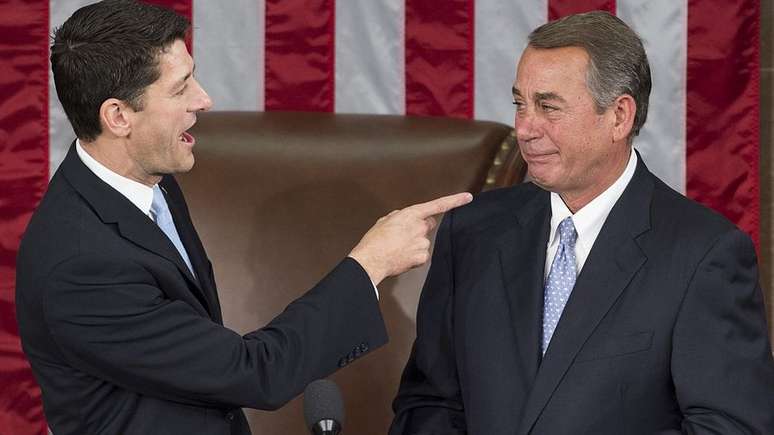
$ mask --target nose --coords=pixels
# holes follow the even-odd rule
[[[194,80],[193,84],[196,88],[196,95],[194,101],[193,107],[191,111],[197,112],[200,111],[207,111],[211,109],[213,104],[212,100],[207,93],[203,88],[198,81]]]
[[[539,137],[540,135],[539,122],[536,117],[535,114],[528,110],[524,110],[521,112],[517,112],[515,118],[515,131],[517,140],[521,143],[528,142]]]

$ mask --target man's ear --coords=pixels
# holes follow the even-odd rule
[[[615,118],[613,130],[613,141],[616,142],[627,139],[632,130],[636,113],[636,104],[632,96],[625,94],[618,97],[613,103],[612,107]]]
[[[135,111],[125,102],[115,98],[109,98],[102,103],[99,114],[102,127],[104,133],[108,133],[117,137],[125,137],[129,135],[131,131],[131,115]]]

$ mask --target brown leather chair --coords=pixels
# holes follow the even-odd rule
[[[309,288],[346,255],[376,219],[392,210],[447,194],[509,185],[523,178],[525,169],[508,126],[491,122],[394,116],[275,112],[214,112],[201,115],[193,133],[197,138],[195,168],[180,178],[194,220],[214,266],[226,325],[243,334],[267,323],[291,301]],[[379,286],[380,303],[390,337],[389,344],[335,374],[332,378],[342,389],[347,413],[343,433],[356,435],[385,434],[392,417],[391,403],[415,335],[415,312],[427,266],[387,280]],[[307,434],[299,397],[277,412],[247,411],[254,434]]]

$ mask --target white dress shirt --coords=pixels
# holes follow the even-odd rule
[[[558,193],[551,192],[551,219],[544,275],[546,280],[559,244],[559,239],[557,229],[561,221],[570,215],[578,235],[575,247],[577,273],[579,274],[609,213],[633,177],[637,163],[636,154],[632,148],[628,163],[623,173],[610,187],[574,214],[568,208]]]
[[[151,217],[150,210],[153,198],[153,188],[120,175],[107,168],[91,156],[82,147],[79,140],[76,140],[76,152],[81,160],[96,176],[123,195],[146,215]]]

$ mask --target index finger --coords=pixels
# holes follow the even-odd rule
[[[472,201],[473,197],[471,193],[465,192],[455,194],[442,197],[423,203],[413,205],[409,207],[420,215],[420,217],[424,218],[443,213],[452,209],[466,204]]]

